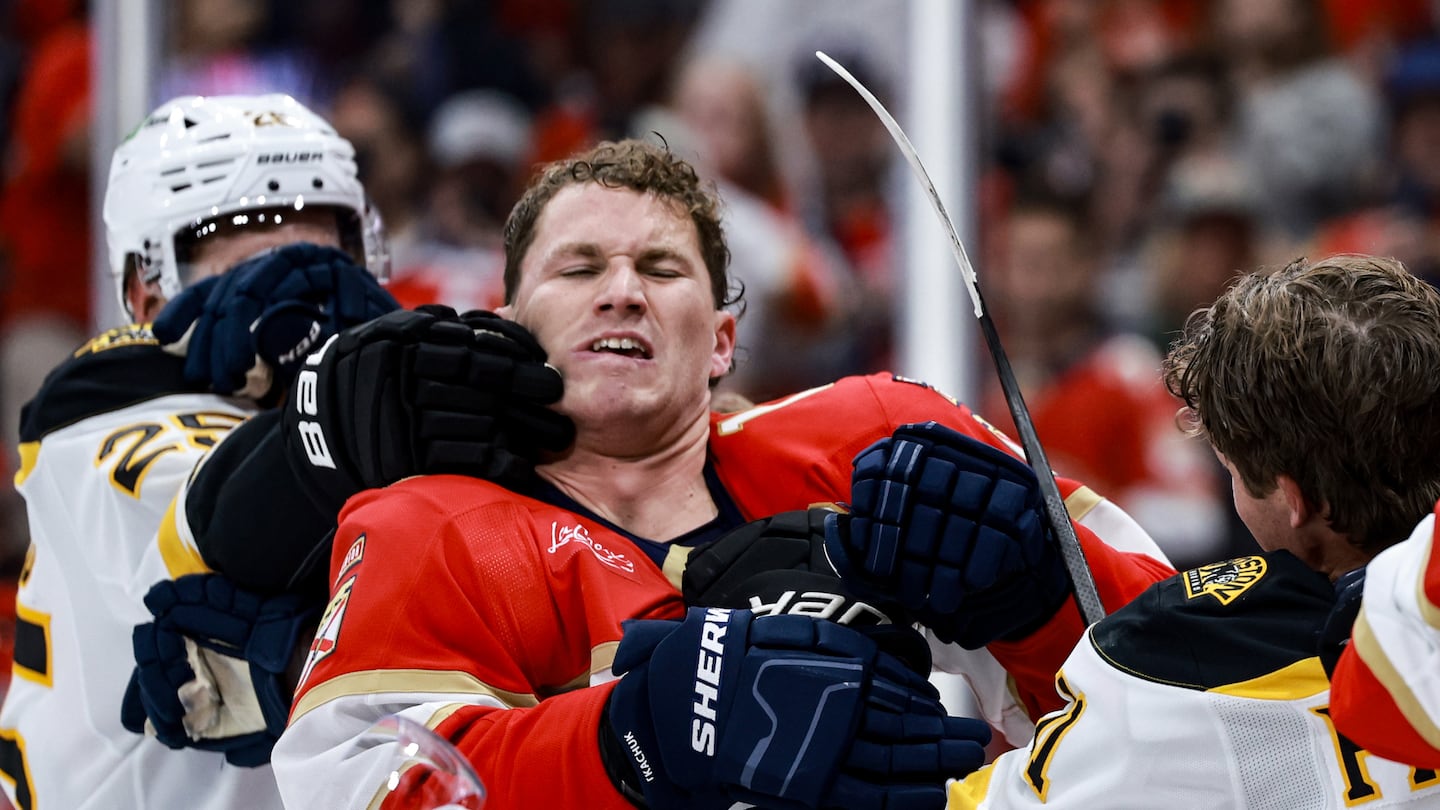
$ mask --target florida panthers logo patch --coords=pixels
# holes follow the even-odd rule
[[[1183,574],[1187,597],[1192,599],[1207,595],[1214,597],[1223,605],[1228,605],[1238,598],[1263,577],[1268,569],[1264,557],[1251,556],[1218,562],[1187,571]]]
[[[356,577],[352,577],[335,590],[335,594],[324,611],[311,646],[297,686],[297,690],[306,683],[315,666],[336,649],[350,593],[356,581]]]

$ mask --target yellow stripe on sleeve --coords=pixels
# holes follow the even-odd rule
[[[1329,689],[1329,682],[1319,658],[1312,656],[1258,677],[1209,689],[1210,692],[1245,698],[1268,700],[1291,700],[1309,697]]]
[[[14,484],[17,488],[23,484],[33,470],[36,464],[40,447],[40,441],[22,442],[18,448],[20,459],[20,466],[14,477]]]
[[[197,549],[180,538],[177,522],[177,510],[178,498],[172,499],[159,527],[157,541],[162,558],[172,579],[189,574],[210,573],[211,569],[205,564]]]
[[[962,780],[949,780],[947,787],[947,801],[946,810],[973,810],[981,805],[988,794],[991,779],[994,773],[993,763],[973,772]]]

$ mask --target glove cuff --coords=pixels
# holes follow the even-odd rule
[[[615,732],[609,718],[609,707],[608,702],[600,714],[598,728],[598,746],[600,758],[605,771],[615,789],[628,801],[637,808],[649,808],[640,786],[640,776],[618,736]]]

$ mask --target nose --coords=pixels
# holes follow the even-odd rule
[[[646,307],[643,280],[634,263],[626,259],[613,260],[604,277],[595,303],[598,311],[603,312],[618,310],[635,313],[643,313]]]

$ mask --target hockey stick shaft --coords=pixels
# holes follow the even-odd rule
[[[981,330],[994,365],[1023,449],[1040,483],[1045,514],[1055,536],[1072,583],[1082,616],[1088,624],[1104,618],[1105,612],[1084,554],[1011,366],[991,317],[985,307],[974,269],[934,184],[910,141],[895,119],[871,92],[842,66],[822,52],[817,51],[816,56],[857,91],[879,118],[901,151],[915,176],[928,193],[932,208],[949,238],[953,255],[968,289]]]

